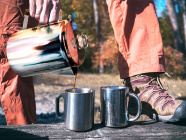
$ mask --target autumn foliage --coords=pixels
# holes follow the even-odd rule
[[[94,52],[94,57],[91,59],[93,64],[92,68],[95,69],[99,67],[99,63],[100,59],[102,59],[104,63],[105,71],[108,73],[112,72],[113,73],[118,73],[118,63],[117,65],[118,57],[118,49],[117,44],[114,37],[112,36],[108,36],[107,40],[103,43],[103,54],[101,58],[99,56],[99,48],[98,50]],[[176,77],[180,77],[184,74],[185,70],[184,72],[183,57],[183,53],[179,52],[175,49],[170,46],[168,46],[164,48],[165,61],[166,67],[166,72],[168,72],[171,76]]]
[[[103,45],[102,48],[103,53],[101,57],[100,57],[99,53],[99,49],[97,49],[94,53],[94,57],[92,57],[93,68],[95,68],[93,69],[99,68],[99,64],[100,60],[102,60],[104,65],[105,73],[118,73],[118,64],[117,66],[118,58],[118,47],[115,39],[113,34],[112,34],[108,36],[107,36],[105,40],[102,45]]]
[[[175,49],[170,46],[168,46],[164,48],[165,55],[166,71],[171,75],[175,76],[179,76],[183,75],[185,71],[184,72],[183,59],[183,53],[179,52]]]

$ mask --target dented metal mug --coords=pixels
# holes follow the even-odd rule
[[[7,57],[10,65],[14,72],[20,76],[24,77],[37,75],[45,73],[49,73],[55,75],[61,75],[74,76],[77,71],[77,67],[83,63],[85,54],[85,49],[88,45],[88,43],[86,35],[75,35],[72,26],[71,22],[67,20],[63,20],[58,22],[52,23],[45,25],[27,29],[19,31],[11,36],[7,44]]]
[[[141,113],[141,103],[139,97],[134,94],[129,93],[129,89],[128,87],[120,86],[107,86],[105,87],[101,87],[100,90],[100,98],[101,106],[100,104],[101,112],[101,122],[104,126],[113,127],[122,127],[127,126],[129,121],[135,121],[140,117]],[[136,116],[133,118],[129,118],[128,115],[129,117],[127,106],[127,96],[134,98],[137,102],[138,108]]]

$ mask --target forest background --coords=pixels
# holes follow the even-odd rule
[[[70,15],[75,12],[76,16],[75,21],[82,33],[86,34],[88,36],[89,44],[89,48],[86,49],[85,61],[81,67],[80,65],[80,72],[87,73],[109,73],[118,74],[118,63],[117,65],[118,57],[118,49],[117,44],[115,40],[113,30],[110,21],[107,7],[106,0],[61,0],[62,10],[60,14],[60,19],[67,19],[69,14]],[[185,0],[154,0],[158,17],[162,37],[164,46],[164,50],[166,61],[166,69],[169,74],[175,78],[181,79],[186,78],[185,70],[186,66],[185,56],[186,56],[185,50],[186,46],[186,4]]]

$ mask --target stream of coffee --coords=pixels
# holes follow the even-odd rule
[[[75,93],[76,84],[77,74],[76,72],[75,77],[75,79],[73,87],[73,93]]]

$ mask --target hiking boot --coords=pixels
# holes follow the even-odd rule
[[[142,105],[142,114],[144,114],[148,116],[152,119],[154,119],[158,121],[169,122],[174,122],[181,121],[186,119],[186,101],[178,100],[177,100],[169,95],[164,88],[161,82],[161,79],[158,74],[150,75],[145,75],[139,75],[124,79],[124,84],[129,87],[129,92],[134,93],[138,96],[141,101]],[[135,101],[131,98],[130,97],[129,104],[129,114],[134,115],[137,109],[137,105]]]

